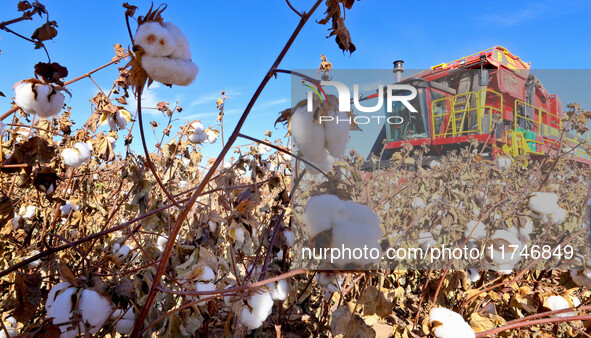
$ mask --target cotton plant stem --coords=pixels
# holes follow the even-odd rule
[[[170,235],[171,240],[169,240],[162,255],[162,259],[154,276],[152,285],[145,302],[136,320],[131,336],[135,338],[140,336],[141,331],[148,313],[151,309],[153,303],[170,256],[177,236],[180,231],[181,227],[197,199],[232,146],[238,137],[240,131],[246,120],[250,111],[268,82],[273,76],[275,70],[281,62],[297,36],[305,24],[323,0],[317,0],[308,13],[303,14],[296,28],[285,45],[277,58],[267,73],[246,107],[235,128],[224,147],[199,185],[182,210]]]

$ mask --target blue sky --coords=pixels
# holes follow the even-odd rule
[[[352,10],[347,12],[346,22],[358,50],[351,56],[342,54],[332,38],[326,39],[327,27],[313,22],[322,18],[325,6],[321,5],[295,42],[280,67],[286,69],[317,68],[320,54],[325,54],[336,69],[391,69],[393,60],[404,59],[406,69],[419,69],[456,59],[500,44],[536,68],[587,69],[591,60],[590,14],[591,1],[500,1],[487,5],[481,2],[454,2],[378,1],[362,0],[355,3]],[[174,22],[184,31],[190,41],[194,62],[201,68],[196,80],[191,86],[169,88],[162,86],[150,90],[144,102],[148,106],[160,101],[178,101],[184,109],[175,125],[183,124],[188,120],[202,119],[203,125],[214,125],[216,115],[215,102],[221,90],[226,90],[229,99],[226,104],[226,130],[231,130],[264,75],[293,30],[299,19],[283,1],[226,1],[222,2],[204,1],[168,1],[168,8],[164,13],[165,20]],[[82,1],[44,0],[51,19],[58,21],[58,37],[46,43],[53,60],[68,67],[71,79],[109,61],[114,56],[112,45],[118,42],[128,47],[129,41],[120,1]],[[47,60],[44,51],[33,50],[32,44],[0,30],[0,90],[10,97],[13,84],[22,79],[32,77],[34,63]],[[256,104],[244,129],[247,134],[261,138],[266,128],[272,130],[277,113],[290,106],[290,78],[285,74],[271,81]],[[74,98],[67,102],[73,109],[73,118],[79,127],[91,114],[88,100],[98,91],[90,80],[84,80],[69,86]],[[95,80],[107,90],[117,75],[116,66],[96,73]],[[39,17],[32,21],[14,24],[9,28],[28,36],[43,22]],[[0,22],[17,17],[16,1],[4,1]],[[312,6],[313,0],[292,0],[292,4],[302,11]],[[148,1],[128,1],[139,7],[138,14],[146,13]],[[213,156],[221,145],[209,145],[204,148],[205,155]],[[9,110],[9,98],[0,98],[0,111]],[[154,110],[147,120],[166,122]],[[279,127],[273,137],[285,135],[285,130]],[[136,133],[134,149],[139,150],[139,140]],[[153,134],[148,133],[148,142],[154,144]]]

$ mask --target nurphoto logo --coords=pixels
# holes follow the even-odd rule
[[[405,84],[390,84],[386,86],[386,108],[388,113],[392,113],[393,102],[400,102],[411,112],[418,112],[409,101],[413,100],[417,95],[417,90],[413,86]],[[351,111],[351,95],[349,90],[346,85],[338,81],[321,81],[319,85],[323,86],[330,85],[336,87],[338,94],[338,107],[339,111]],[[372,107],[368,107],[360,105],[359,87],[358,83],[353,85],[354,92],[353,99],[354,107],[359,111],[365,113],[371,113],[380,111],[383,107],[384,101],[384,95],[377,95],[377,103]],[[369,117],[367,116],[356,116],[354,121],[358,124],[369,124],[372,118],[376,118],[380,124],[380,119],[385,119],[388,124],[401,124],[404,120],[399,116],[393,116],[387,117],[382,115]],[[307,108],[309,112],[313,112],[313,93],[308,90],[307,97]],[[378,93],[383,93],[384,85],[378,84]],[[331,116],[321,116],[320,119],[329,120],[335,119]],[[400,96],[399,93],[406,93]]]

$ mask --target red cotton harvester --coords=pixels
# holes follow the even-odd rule
[[[417,88],[417,96],[409,102],[417,111],[412,113],[402,102],[394,102],[391,113],[386,112],[386,117],[397,116],[402,118],[402,124],[385,124],[373,146],[369,158],[375,155],[382,161],[388,161],[394,152],[408,143],[415,147],[426,144],[430,150],[427,156],[433,159],[467,146],[473,141],[477,141],[485,157],[494,158],[504,154],[514,157],[521,154],[528,154],[535,160],[557,151],[562,123],[562,111],[561,102],[557,95],[551,95],[530,71],[530,65],[501,46],[497,46],[448,63],[443,63],[402,80],[403,61],[394,61],[394,71],[398,84],[409,84]],[[575,147],[581,142],[589,142],[588,132],[584,136],[565,133],[563,147]],[[571,158],[576,161],[591,164],[591,159],[579,146],[572,154]],[[385,93],[376,93],[361,100],[374,98]]]

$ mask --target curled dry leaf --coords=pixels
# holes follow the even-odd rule
[[[57,25],[56,21],[48,21],[40,27],[36,29],[33,33],[31,37],[31,39],[36,40],[41,42],[44,41],[53,39],[58,33],[56,29]]]

